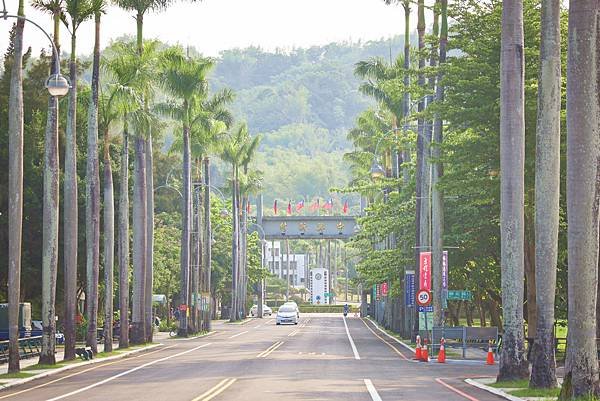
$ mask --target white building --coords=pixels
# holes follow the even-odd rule
[[[285,280],[287,279],[287,255],[284,248],[282,249],[281,242],[277,241],[272,242],[267,242],[264,265],[268,267],[269,271],[274,275]],[[290,284],[295,287],[298,288],[306,287],[306,281],[308,270],[308,256],[303,254],[289,254],[290,266]]]

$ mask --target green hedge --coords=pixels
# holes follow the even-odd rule
[[[320,306],[314,305],[303,305],[299,307],[301,313],[343,313],[344,305],[318,305]],[[350,307],[350,313],[353,313],[359,309]]]

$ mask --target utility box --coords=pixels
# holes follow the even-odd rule
[[[19,312],[18,325],[19,331],[31,331],[32,327],[31,318],[31,303],[19,303]],[[0,331],[8,331],[9,324],[8,323],[8,303],[0,303]]]

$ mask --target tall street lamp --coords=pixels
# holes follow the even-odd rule
[[[51,96],[56,97],[61,97],[66,95],[69,91],[71,87],[68,80],[60,72],[60,59],[58,51],[51,37],[40,25],[24,16],[9,14],[6,8],[5,0],[3,0],[3,9],[0,15],[5,21],[9,18],[21,19],[30,23],[36,27],[44,34],[51,44],[55,66],[56,66],[56,73],[50,75],[45,82],[45,86]]]

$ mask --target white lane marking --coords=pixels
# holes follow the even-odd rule
[[[136,371],[155,364],[161,362],[187,354],[208,346],[212,343],[206,343],[191,349],[172,355],[165,357],[152,361],[146,363],[113,376],[109,377],[108,378],[71,392],[46,400],[49,401],[54,401],[66,398],[86,391],[112,381],[120,377],[127,375]]]
[[[217,331],[211,331],[211,332],[204,334],[202,334],[197,336],[181,338],[176,338],[172,340],[176,341],[188,341],[196,339],[201,338],[207,337],[213,335],[217,333]]]
[[[229,337],[229,339],[235,338],[242,335],[246,333],[248,333],[248,331],[244,331],[239,333],[238,333]]]
[[[289,337],[292,337],[296,335],[299,331],[300,330],[295,330],[288,334]]]
[[[350,343],[354,356],[354,357],[356,360],[360,360],[360,357],[358,353],[357,349],[353,340],[351,336],[346,322],[346,318],[343,316],[342,316],[345,328],[346,333]]]
[[[370,395],[372,400],[375,401],[382,401],[382,400],[370,379],[364,379],[364,382]]]
[[[224,391],[234,383],[238,379],[232,378],[223,380],[203,394],[193,399],[192,401],[208,401],[212,399]]]

